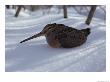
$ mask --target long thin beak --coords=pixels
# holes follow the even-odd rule
[[[25,39],[19,43],[22,43],[35,38],[43,35],[43,33],[41,32],[39,33],[34,35],[26,39]]]

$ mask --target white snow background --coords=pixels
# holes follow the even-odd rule
[[[52,7],[50,12],[46,14],[42,14],[42,10],[31,12],[28,10],[22,10],[20,13],[19,17],[15,18],[14,16],[15,12],[15,10],[11,9],[6,9],[5,16],[5,30],[5,71],[8,72],[56,72],[102,72],[106,71],[106,29],[105,14],[99,6],[96,10],[95,15],[90,25],[88,26],[84,24],[85,21],[87,17],[87,12],[83,11],[83,13],[79,14],[76,10],[72,8],[68,8],[68,18],[66,19],[63,18],[63,14],[62,9],[58,14],[56,7]],[[51,23],[56,23],[63,24],[79,29],[83,29],[89,27],[91,28],[91,33],[88,37],[86,43],[79,47],[66,49],[67,48],[53,48],[48,45],[45,39],[45,37],[39,37],[29,41],[22,44],[19,43],[20,41],[37,33],[41,31],[45,25]]]

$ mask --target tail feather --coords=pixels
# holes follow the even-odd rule
[[[89,28],[84,29],[80,30],[83,31],[87,37],[91,32],[91,29]]]

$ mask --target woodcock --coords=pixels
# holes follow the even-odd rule
[[[40,33],[38,33],[20,42],[21,43],[23,43],[24,42],[32,39],[35,38],[42,36],[45,36],[48,44],[52,47],[56,48],[61,47],[66,48],[70,48],[79,46],[86,42],[87,38],[87,37],[90,33],[90,28],[83,29],[79,30],[68,26],[66,26],[63,24],[58,24],[55,23],[51,24],[47,24]]]

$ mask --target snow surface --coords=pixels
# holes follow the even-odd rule
[[[56,14],[53,13],[45,15],[39,15],[39,13],[35,12],[30,14],[29,11],[23,11],[21,12],[19,17],[17,18],[14,17],[14,14],[15,10],[13,10],[9,9],[11,10],[6,10],[6,28],[5,33],[6,31],[5,38],[6,41],[5,46],[6,50],[5,51],[5,60],[6,58],[5,64],[5,68],[6,72],[51,72],[49,71],[56,72],[102,72],[106,71],[106,31],[105,26],[106,28],[105,20],[99,19],[94,17],[90,26],[85,25],[84,23],[86,19],[86,16],[75,13],[77,11],[69,12],[69,17],[68,19],[64,19],[62,13]],[[51,48],[47,43],[44,36],[34,39],[29,41],[22,44],[18,43],[22,40],[32,35],[41,31],[46,24],[50,23],[60,23],[79,29],[90,27],[91,29],[91,33],[88,37],[88,39],[86,43],[79,47],[66,49],[67,48]],[[54,9],[51,10],[54,11]]]

